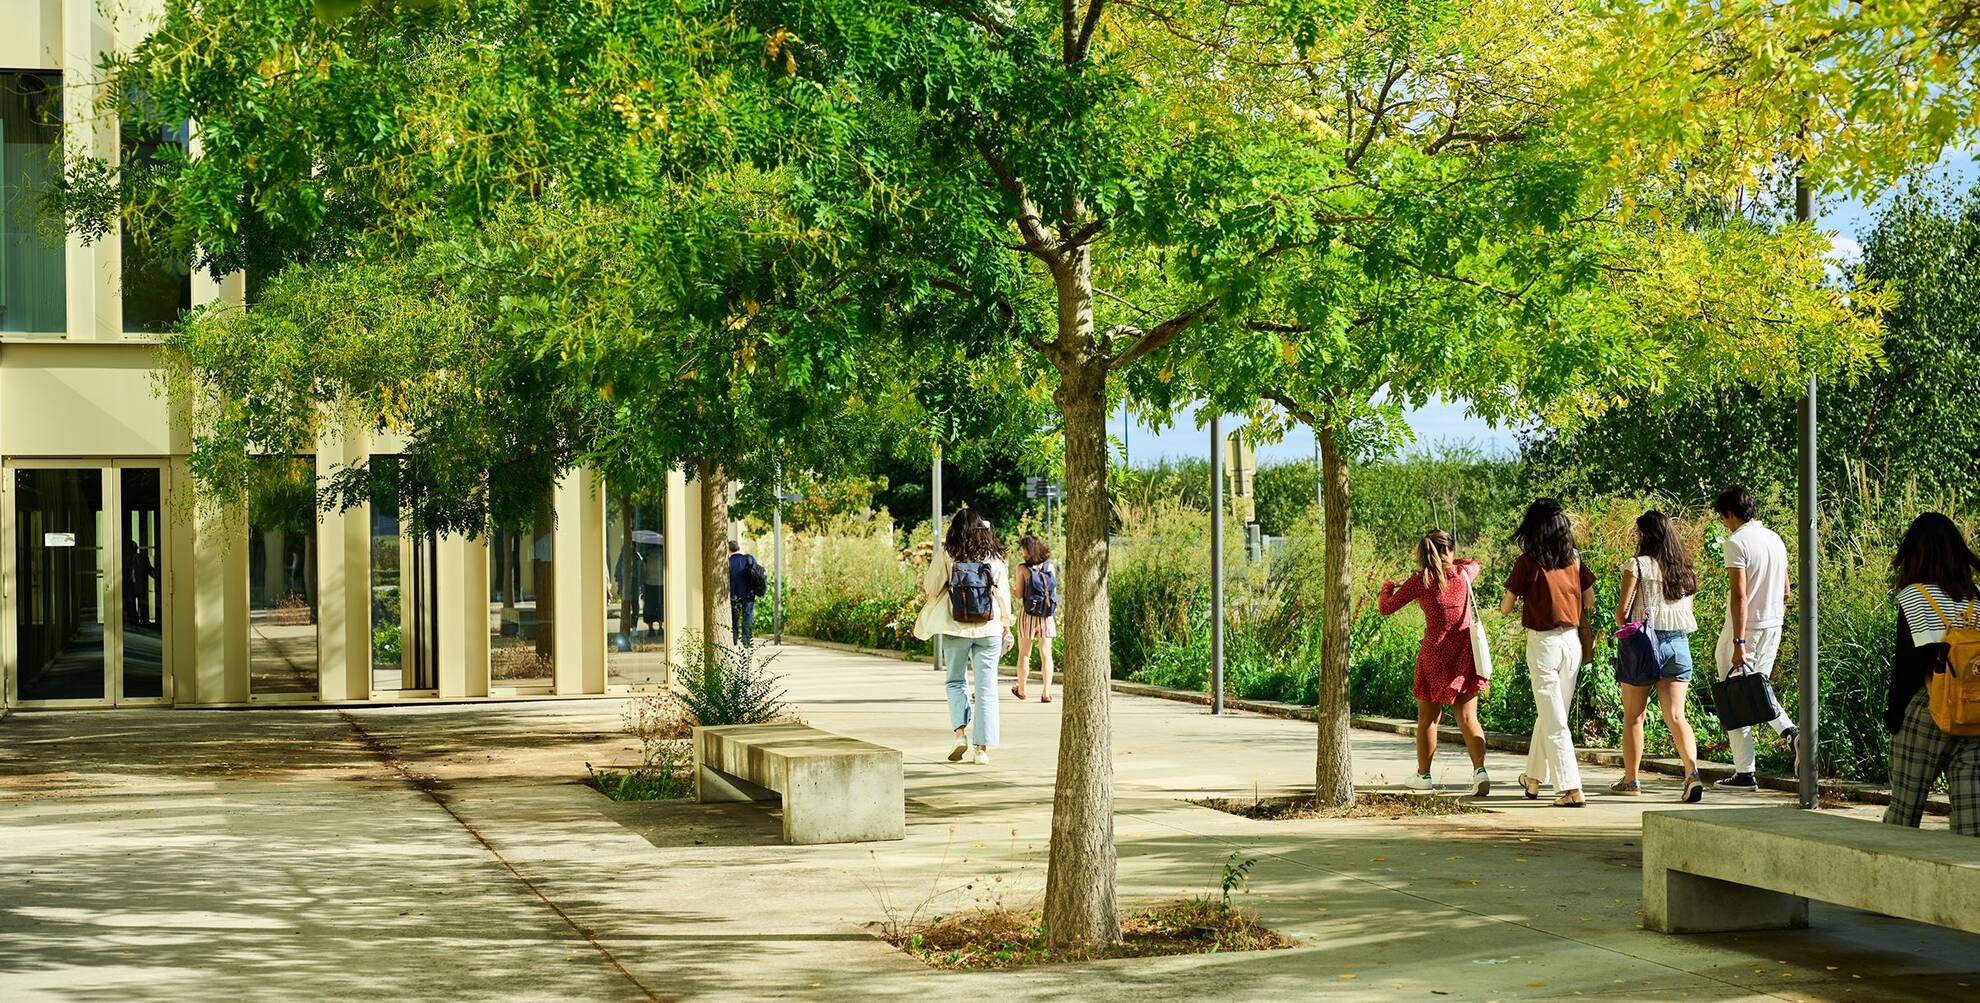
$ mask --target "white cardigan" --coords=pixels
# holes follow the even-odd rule
[[[987,562],[991,568],[996,615],[991,621],[976,623],[960,623],[952,618],[947,590],[952,564],[945,550],[938,547],[924,574],[923,584],[924,604],[915,622],[914,635],[917,639],[926,640],[937,634],[966,638],[1000,637],[1013,622],[1008,569],[1005,561],[992,557]]]

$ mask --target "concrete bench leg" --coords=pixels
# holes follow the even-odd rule
[[[784,839],[790,845],[903,839],[905,834],[903,778],[900,755],[890,750],[885,754],[837,757],[792,763],[784,800]]]
[[[776,801],[780,796],[775,792],[701,764],[696,770],[696,800],[703,803],[719,802]]]
[[[1646,866],[1644,873],[1644,923],[1647,928],[1666,933],[1698,933],[1805,928],[1808,924],[1808,900],[1804,897],[1691,874],[1676,870]]]

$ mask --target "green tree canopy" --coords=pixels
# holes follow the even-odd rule
[[[1890,297],[1881,344],[1882,365],[1826,386],[1821,405],[1820,476],[1824,492],[1846,496],[1852,482],[1916,486],[1927,495],[1970,500],[1980,479],[1980,434],[1969,418],[1980,405],[1980,385],[1971,377],[1980,352],[1980,188],[1961,195],[1920,187],[1895,199],[1880,211],[1864,240],[1858,283],[1880,289]],[[1524,444],[1525,459],[1539,471],[1596,491],[1645,491],[1700,505],[1727,483],[1792,483],[1795,418],[1794,400],[1747,390],[1690,387],[1664,398],[1640,401],[1601,415],[1582,427],[1545,432]]]

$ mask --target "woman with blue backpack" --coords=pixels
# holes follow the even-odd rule
[[[955,744],[947,758],[958,763],[968,754],[976,765],[989,764],[988,748],[999,743],[996,675],[1012,620],[1009,575],[1001,547],[987,521],[967,507],[953,517],[943,544],[932,556],[923,583],[925,601],[915,626],[915,637],[925,640],[936,638],[946,666],[946,693]]]
[[[1041,664],[1041,703],[1051,703],[1051,687],[1054,665],[1052,638],[1056,637],[1055,616],[1058,603],[1055,568],[1052,562],[1049,545],[1039,535],[1027,534],[1018,542],[1022,562],[1016,578],[1016,592],[1020,611],[1016,630],[1018,647],[1017,680],[1011,692],[1020,701],[1026,699],[1025,685],[1028,679],[1031,654],[1034,643],[1038,645]]]

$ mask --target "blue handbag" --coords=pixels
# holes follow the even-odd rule
[[[1654,685],[1661,676],[1661,661],[1656,633],[1649,625],[1646,610],[1643,620],[1632,619],[1622,625],[1613,635],[1616,643],[1614,674],[1618,683],[1640,686]],[[1640,574],[1637,579],[1637,590],[1631,605],[1633,614],[1646,583]]]

